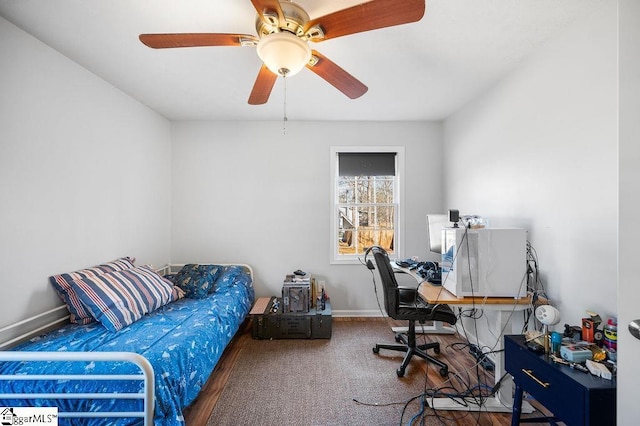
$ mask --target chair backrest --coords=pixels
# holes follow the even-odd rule
[[[397,313],[399,304],[398,285],[388,255],[384,249],[374,245],[370,250],[374,257],[375,263],[381,279],[384,295],[384,303],[386,312],[390,317],[394,317]]]

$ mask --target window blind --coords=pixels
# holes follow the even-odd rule
[[[339,176],[395,176],[395,159],[396,153],[392,152],[378,153],[350,153],[338,153],[338,170]]]

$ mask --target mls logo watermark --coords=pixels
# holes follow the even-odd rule
[[[0,425],[26,425],[33,426],[39,425],[58,426],[58,407],[0,407]]]

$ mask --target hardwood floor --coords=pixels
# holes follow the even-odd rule
[[[186,425],[191,426],[205,426],[216,403],[232,371],[241,349],[246,341],[251,338],[251,321],[247,319],[225,350],[214,370],[205,385],[196,399],[190,406],[185,409],[183,413]]]
[[[205,426],[214,407],[226,384],[241,350],[247,340],[251,339],[251,323],[247,319],[223,354],[218,364],[194,403],[183,412],[187,426]],[[480,425],[507,426],[511,424],[511,413],[464,412],[447,412],[447,421],[442,424],[465,426]],[[473,370],[474,358],[468,354],[468,350],[460,350],[460,356],[452,356],[448,353],[446,361],[450,365],[450,370],[460,371]],[[403,326],[407,324],[383,318],[334,318],[333,321],[387,321],[390,326]],[[429,382],[436,386],[444,383],[444,379],[440,376],[436,368],[427,368],[425,363],[424,373],[428,375]],[[442,347],[455,344],[463,345],[463,341],[459,337],[452,335],[437,335]],[[480,374],[487,374],[484,380],[488,383],[493,383],[494,377],[492,373],[487,372],[480,368]],[[535,401],[530,401],[534,407],[543,410]],[[540,416],[541,412],[535,412],[531,415],[522,417]],[[527,423],[531,425],[545,425],[549,423]]]

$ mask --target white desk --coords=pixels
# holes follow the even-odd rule
[[[431,284],[411,270],[399,267],[393,262],[392,266],[396,271],[409,274],[419,283],[418,292],[421,298],[431,305],[439,303],[461,308],[475,308],[491,310],[497,312],[497,318],[494,324],[494,334],[499,336],[494,349],[499,352],[495,358],[495,367],[494,372],[496,385],[505,372],[504,365],[504,347],[503,334],[519,334],[518,330],[514,331],[510,325],[510,320],[514,312],[526,310],[531,307],[531,297],[525,297],[517,299],[508,297],[458,297],[447,291],[444,287]],[[464,406],[448,398],[438,398],[430,400],[434,409],[451,410],[505,412],[511,412],[513,404],[513,380],[508,374],[502,381],[499,389],[494,398],[489,399],[481,406],[470,403]],[[530,404],[523,402],[522,413],[532,413],[533,409]]]

